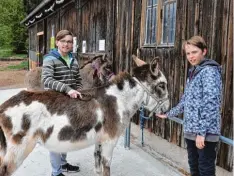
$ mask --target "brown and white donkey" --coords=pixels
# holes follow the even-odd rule
[[[131,118],[143,103],[147,110],[166,111],[169,106],[167,84],[167,80],[156,64],[148,64],[141,62],[138,67],[134,68],[132,77],[128,72],[123,72],[117,75],[107,86],[96,88],[94,95],[92,90],[93,97],[88,101],[84,101],[77,99],[70,99],[67,95],[53,91],[38,91],[36,92],[22,91],[8,100],[0,106],[0,176],[10,176],[19,167],[38,142],[45,146],[48,150],[56,152],[67,152],[84,148],[94,144],[96,145],[94,155],[96,172],[101,175],[106,176],[110,176],[110,168],[113,150],[117,142],[119,137],[129,123]]]

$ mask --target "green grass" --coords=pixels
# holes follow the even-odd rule
[[[16,54],[12,52],[12,48],[8,47],[10,48],[0,48],[0,60],[2,59],[6,59],[11,58],[13,61],[14,57],[16,59],[20,59],[27,58],[27,54]]]
[[[18,58],[22,59],[27,58],[27,54],[13,54],[13,55],[9,57],[13,58],[17,58],[20,59]]]
[[[16,65],[8,65],[10,66],[0,68],[0,71],[13,70],[27,70],[28,68],[28,61],[22,61],[20,64]]]
[[[11,57],[12,55],[12,49],[0,49],[0,58],[2,58]]]

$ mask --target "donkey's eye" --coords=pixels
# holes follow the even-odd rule
[[[107,70],[111,70],[112,68],[112,66],[110,65],[108,65],[104,68]]]

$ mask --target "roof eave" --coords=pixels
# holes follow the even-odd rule
[[[40,8],[42,8],[50,2],[53,0],[45,0],[41,2],[29,15],[20,22],[20,24],[22,24],[28,20],[40,10],[42,9]]]

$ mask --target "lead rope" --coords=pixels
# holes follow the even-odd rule
[[[142,148],[144,145],[144,126],[145,120],[148,120],[152,118],[144,116],[144,105],[143,102],[139,110],[140,112],[140,121],[141,135],[141,140]]]

